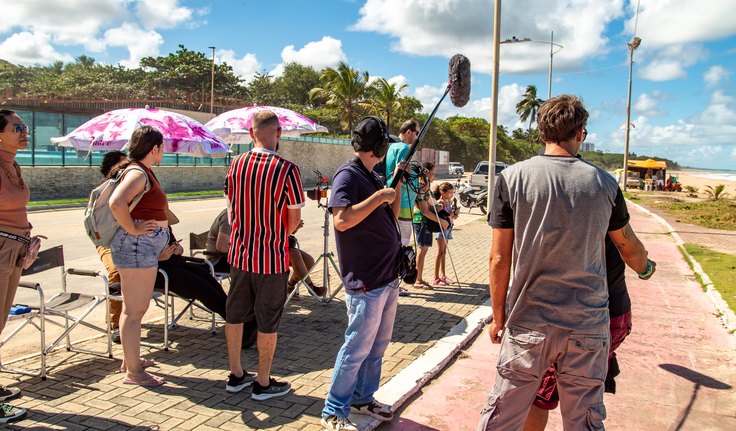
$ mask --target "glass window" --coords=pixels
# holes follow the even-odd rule
[[[34,160],[34,164],[38,166],[58,166],[62,165],[62,151],[50,142],[51,137],[59,137],[64,135],[63,130],[63,114],[44,112],[34,112],[34,119],[33,142]]]

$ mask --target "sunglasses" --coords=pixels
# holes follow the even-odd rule
[[[27,134],[29,129],[27,125],[23,124],[14,124],[14,126],[13,131],[16,133],[25,133]]]

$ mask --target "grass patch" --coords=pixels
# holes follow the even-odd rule
[[[702,267],[705,273],[709,276],[715,287],[732,310],[736,311],[736,256],[718,252],[692,244],[683,244],[686,250]]]
[[[61,199],[55,200],[37,201],[33,201],[28,203],[28,207],[32,207],[52,205],[56,205],[79,204],[86,204],[89,200],[85,198],[86,199]]]
[[[641,200],[638,193],[630,192],[626,191],[628,192],[623,192],[624,198],[634,202],[637,202]]]
[[[88,198],[80,198],[78,199],[66,199],[50,200],[29,202],[27,206],[31,207],[44,206],[77,204],[86,205],[88,201]],[[203,191],[181,192],[167,194],[167,198],[190,197],[220,195],[224,194],[222,190],[214,190],[212,191]]]
[[[736,201],[727,199],[690,201],[685,201],[670,197],[664,197],[660,195],[640,195],[643,205],[653,207],[662,210],[669,216],[680,222],[702,226],[707,228],[736,231]]]

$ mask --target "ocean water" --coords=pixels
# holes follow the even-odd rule
[[[695,171],[686,172],[690,175],[696,177],[715,180],[736,181],[736,170],[699,170]]]

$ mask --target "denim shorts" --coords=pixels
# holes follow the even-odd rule
[[[444,238],[442,232],[438,232],[434,234],[434,238],[437,239],[444,239],[449,240],[453,239],[452,232],[452,227],[451,227],[444,231]]]
[[[431,247],[433,240],[433,234],[427,229],[427,225],[424,223],[414,223],[413,225],[416,242],[419,247]]]
[[[116,267],[125,269],[134,268],[145,268],[156,267],[158,264],[158,257],[169,242],[169,229],[158,226],[152,232],[138,236],[129,234],[124,228],[119,228],[115,234],[110,244],[113,261]]]

